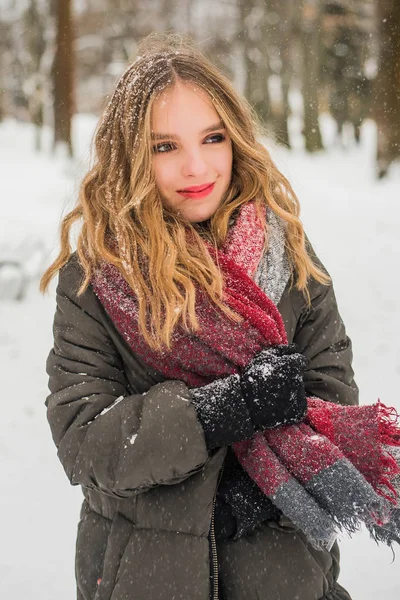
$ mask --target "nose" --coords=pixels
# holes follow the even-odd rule
[[[182,158],[182,175],[186,177],[201,177],[207,174],[207,164],[205,158],[202,153],[201,149],[190,149],[186,151]]]

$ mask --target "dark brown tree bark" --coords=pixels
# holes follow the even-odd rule
[[[400,29],[400,5],[399,0],[380,0],[377,4],[377,14],[379,33],[379,62],[374,97],[374,112],[378,130],[377,147],[377,176],[381,178],[387,174],[390,165],[395,159],[400,157]]]
[[[264,25],[263,12],[263,4],[257,0],[240,0],[239,4],[240,24],[241,33],[238,37],[242,40],[246,73],[246,81],[244,93],[249,102],[253,107],[261,119],[270,129],[274,129],[274,125],[271,113],[271,105],[268,86],[269,70],[267,50],[267,43],[262,34],[262,30]]]
[[[69,155],[72,156],[73,152],[72,148],[71,125],[74,104],[73,67],[74,60],[73,51],[72,18],[71,0],[56,0],[55,4],[56,28],[56,46],[53,70],[54,112],[54,147],[60,144],[64,144],[67,146]]]
[[[37,5],[37,0],[31,0],[24,14],[23,19],[25,26],[26,46],[29,52],[30,58],[34,73],[31,77],[31,81],[33,86],[29,95],[29,100],[28,104],[31,121],[35,127],[35,150],[40,151],[42,147],[42,132],[44,121],[44,104],[45,98],[43,73],[41,73],[41,62],[46,49],[45,28],[45,20],[47,15],[40,12]]]
[[[4,50],[0,42],[0,122],[2,122],[4,118],[4,108],[3,103],[4,91],[5,87],[3,83],[3,54]],[[0,34],[2,29],[0,26]]]
[[[305,0],[304,4],[303,19],[300,35],[303,55],[303,90],[302,88],[304,107],[304,126],[303,130],[305,141],[305,147],[308,152],[314,152],[323,149],[322,137],[320,130],[318,118],[319,114],[319,97],[318,93],[320,84],[320,42],[319,38],[320,20],[319,6],[315,1]]]
[[[289,94],[292,77],[292,60],[294,33],[294,21],[295,13],[293,0],[288,0],[283,3],[277,0],[272,3],[268,0],[264,1],[270,5],[270,9],[280,16],[279,27],[277,27],[278,43],[280,50],[281,67],[280,74],[280,82],[282,97],[282,103],[280,112],[276,115],[277,127],[276,135],[280,143],[290,149],[290,142],[288,121],[290,114]]]

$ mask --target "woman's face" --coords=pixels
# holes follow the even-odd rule
[[[191,222],[201,222],[210,218],[216,211],[230,185],[232,172],[232,146],[231,141],[208,95],[192,84],[177,82],[173,88],[165,91],[153,106],[152,125],[153,164],[157,186],[164,203]]]

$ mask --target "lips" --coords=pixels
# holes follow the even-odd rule
[[[202,185],[189,187],[179,190],[178,189],[179,193],[188,192],[193,192],[195,193],[203,191],[212,185],[214,184],[212,183],[207,183]]]
[[[178,191],[179,194],[187,198],[202,198],[206,196],[212,192],[215,186],[215,182],[213,183],[209,183],[197,186],[192,186]]]

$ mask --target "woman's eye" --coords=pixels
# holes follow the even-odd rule
[[[153,152],[158,153],[164,153],[169,152],[174,149],[174,147],[172,143],[164,143],[160,144],[153,146]]]
[[[225,140],[225,136],[222,134],[218,133],[211,136],[205,140],[205,143],[219,143]]]

